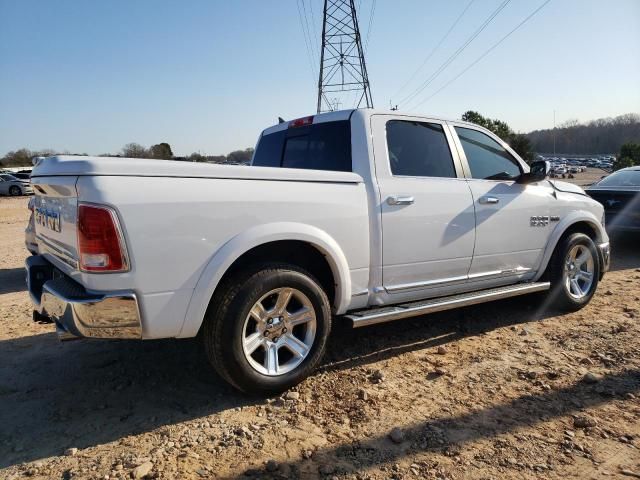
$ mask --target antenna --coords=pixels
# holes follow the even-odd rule
[[[372,108],[373,104],[358,24],[354,0],[324,0],[324,6],[321,53],[318,88],[317,112],[333,111],[347,100],[351,101],[357,109],[364,103],[367,108]],[[338,94],[341,98],[334,96]]]

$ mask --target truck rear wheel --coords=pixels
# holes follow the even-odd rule
[[[560,241],[549,263],[548,276],[551,283],[551,289],[550,294],[553,305],[561,310],[568,311],[576,311],[587,305],[595,293],[598,284],[600,273],[599,259],[596,245],[590,237],[582,233],[572,233]]]
[[[207,312],[203,328],[203,340],[207,357],[219,374],[235,387],[247,393],[264,394],[278,393],[299,383],[313,371],[323,356],[331,325],[331,310],[326,294],[311,274],[293,265],[272,264],[248,269],[234,276],[223,284],[212,300]]]

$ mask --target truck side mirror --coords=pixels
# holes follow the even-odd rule
[[[532,163],[530,168],[530,172],[524,173],[519,177],[517,182],[523,184],[534,183],[545,179],[549,175],[550,171],[550,163],[547,161],[537,161]]]

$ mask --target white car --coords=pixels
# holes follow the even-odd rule
[[[580,309],[589,302],[609,264],[609,242],[603,224],[603,207],[575,185],[546,179],[549,164],[537,161],[531,168],[500,138],[473,123],[363,109],[326,113],[282,123],[261,132],[251,167],[137,159],[61,156],[42,159],[31,174],[36,190],[34,217],[39,254],[27,259],[28,287],[38,316],[54,320],[61,338],[127,338],[144,339],[201,337],[211,364],[224,379],[243,391],[265,394],[281,391],[302,381],[317,366],[325,350],[333,321],[360,327],[533,292],[549,292],[548,304],[567,310]]]
[[[20,179],[10,174],[0,174],[0,195],[18,196],[32,194],[33,192],[31,185],[29,181]]]

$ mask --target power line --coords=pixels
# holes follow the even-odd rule
[[[368,48],[369,41],[372,27],[373,20],[375,13],[376,4],[376,0],[373,0],[372,3],[371,12],[369,17],[369,21],[367,30],[367,34],[364,47],[364,51],[366,52]]]
[[[451,26],[445,34],[436,45],[425,58],[421,64],[413,73],[409,79],[402,86],[391,98],[398,96],[413,80],[416,76],[423,68],[435,53],[448,37],[475,0],[470,0]]]
[[[535,10],[515,27],[483,53],[482,55],[469,65],[457,75],[451,79],[435,92],[431,95],[414,106],[414,109],[425,103],[443,90],[478,63],[523,25],[527,22],[552,0],[546,0]]]
[[[304,20],[305,22],[310,45],[311,45],[311,49],[314,56],[314,62],[317,64],[319,61],[319,55],[316,46],[316,44],[313,39],[317,38],[314,32],[313,37],[309,24],[308,16],[305,4],[305,0],[301,0],[302,5],[304,14]],[[311,1],[310,4],[311,6]]]
[[[409,102],[423,91],[456,59],[491,22],[506,6],[511,0],[504,0],[491,14],[475,32],[434,72],[428,79],[410,94],[403,98],[399,103],[403,104]]]
[[[315,16],[313,6],[313,0],[309,0],[309,6],[311,14],[311,21],[313,28],[313,38],[317,39],[318,37],[316,26],[317,24],[315,18]]]
[[[296,3],[298,11],[299,19],[301,27],[303,34],[305,45],[307,52],[307,57],[309,64],[312,77],[315,81],[316,74],[315,73],[315,69],[313,66],[314,62],[312,58],[311,48],[309,44],[308,35],[305,29],[305,25],[302,18],[302,13],[300,7],[299,0],[297,0]]]

